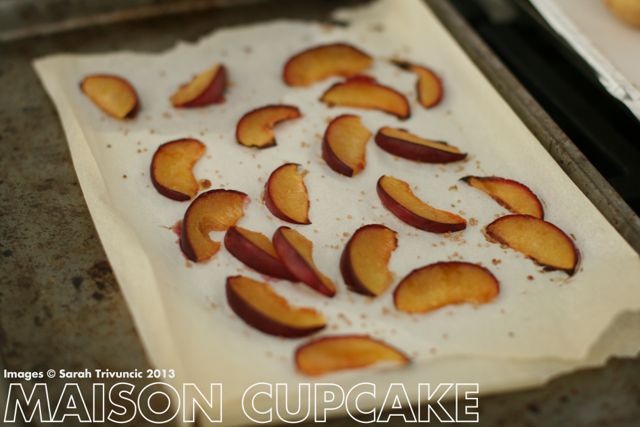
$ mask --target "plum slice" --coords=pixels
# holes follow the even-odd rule
[[[356,175],[362,171],[366,164],[366,145],[371,136],[371,132],[363,125],[359,117],[355,115],[342,115],[333,119],[328,126],[325,132],[322,145],[322,152],[323,158],[328,165],[336,172],[349,177]]]
[[[383,205],[392,213],[402,221],[414,227],[427,231],[435,233],[442,233],[458,231],[462,230],[466,228],[466,219],[447,211],[437,209],[424,202],[415,196],[408,183],[390,176],[383,176],[378,180],[377,187],[377,193]]]
[[[415,73],[418,77],[416,84],[417,98],[419,103],[426,109],[432,108],[438,105],[441,101],[443,97],[443,86],[440,77],[431,69],[427,67],[404,61],[395,60],[397,61],[392,61],[394,64],[402,69]]]
[[[151,164],[150,172],[152,183],[159,193],[171,199],[179,201],[184,201],[189,200],[197,194],[199,187],[198,183],[192,171],[194,165],[202,156],[207,148],[202,142],[195,139],[186,138],[167,142],[159,146],[153,156]]]
[[[259,272],[273,277],[292,281],[296,281],[295,277],[289,272],[279,258],[271,241],[268,237],[261,233],[249,230],[238,226],[235,226],[228,229],[225,235],[224,241],[225,247],[232,255],[246,265]]]
[[[413,134],[403,129],[387,127],[383,127],[376,132],[375,141],[378,146],[391,154],[411,160],[428,163],[448,163],[462,160],[466,158],[467,154],[460,151],[460,149],[445,142],[426,139]]]
[[[373,60],[369,55],[354,46],[344,43],[332,43],[313,47],[305,50],[291,57],[286,63],[283,70],[283,79],[288,86],[307,86],[333,76],[351,77],[361,72],[370,66]]]
[[[378,364],[407,365],[410,361],[409,357],[399,350],[384,342],[366,335],[343,335],[339,336],[326,336],[309,341],[298,348],[295,353],[295,361],[298,371],[308,376],[318,376],[338,371],[363,368]]]
[[[238,143],[245,146],[263,149],[277,145],[277,143],[273,129],[280,122],[296,119],[302,117],[301,113],[297,107],[289,105],[268,105],[253,110],[243,115],[237,124],[236,131],[236,138]]]
[[[468,303],[477,305],[491,302],[499,293],[499,283],[493,274],[485,268],[476,264],[465,262],[452,261],[435,263],[414,270],[401,280],[394,292],[394,304],[398,310],[409,313],[426,313],[448,305]]]
[[[494,176],[486,177],[468,176],[461,179],[465,183],[487,194],[501,205],[512,212],[518,214],[530,215],[540,219],[544,219],[544,212],[542,204],[538,198],[528,187],[521,183],[513,180]]]
[[[359,228],[349,240],[342,254],[340,265],[343,278],[348,286],[356,292],[371,296],[378,296],[387,289],[393,280],[393,274],[389,271],[388,264],[392,253],[397,247],[397,241],[396,232],[380,224],[370,224]]]
[[[139,107],[138,96],[133,86],[125,79],[117,75],[103,74],[98,74],[85,77],[82,81],[80,85],[82,91],[87,96],[103,111],[113,117],[119,119],[126,119],[135,117]]]
[[[409,103],[404,95],[391,87],[385,86],[379,83],[372,77],[361,75],[357,75],[346,80],[335,84],[325,91],[319,100],[331,107],[336,106],[348,107],[377,110],[393,115],[402,120],[408,119],[411,114]]]
[[[264,201],[266,206],[273,215],[284,221],[297,224],[310,224],[309,215],[309,201],[308,192],[304,182],[304,172],[299,171],[299,164],[287,163],[273,171],[265,185]]]
[[[249,325],[267,334],[291,338],[306,336],[314,333],[324,328],[326,324],[324,316],[313,308],[300,308],[291,306],[286,299],[279,295],[266,283],[258,281],[240,275],[226,278],[226,294],[229,305],[235,313]]]
[[[522,253],[547,270],[561,270],[570,275],[574,274],[580,257],[578,250],[569,236],[556,226],[548,222],[532,216],[515,214],[500,217],[487,226],[485,231],[488,238]]]
[[[173,106],[177,108],[187,108],[200,107],[224,102],[224,95],[227,85],[227,74],[225,65],[217,64],[194,77],[192,80],[180,86],[176,92],[170,98]]]
[[[298,232],[288,227],[280,227],[275,232],[272,240],[276,251],[282,262],[291,273],[296,278],[318,292],[329,297],[333,297],[336,292],[336,287],[332,280],[319,271],[313,260],[313,244],[308,239]]]
[[[180,245],[183,252],[188,259],[195,262],[202,262],[208,260],[220,250],[220,243],[212,240],[208,234],[213,231],[224,231],[233,226],[244,216],[244,208],[249,196],[241,192],[233,190],[215,189],[201,194],[191,203],[184,216],[180,238]]]

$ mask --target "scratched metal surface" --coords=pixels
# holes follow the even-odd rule
[[[196,2],[201,11],[135,19],[126,13],[127,21],[82,27],[82,20],[75,16],[76,29],[62,32],[41,22],[47,22],[46,10],[37,15],[39,28],[56,33],[11,40],[0,44],[0,178],[0,353],[6,368],[16,370],[107,368],[115,370],[145,369],[149,365],[129,313],[94,229],[76,178],[60,123],[31,66],[32,58],[55,52],[95,52],[125,49],[148,52],[165,50],[179,40],[194,40],[216,28],[285,17],[305,19],[324,19],[336,7],[363,1],[279,0],[265,4],[245,4],[233,7],[202,9],[203,1]],[[480,402],[481,426],[633,426],[640,417],[640,358],[612,360],[603,368],[571,373],[537,389],[485,397]],[[500,66],[499,62],[478,43],[442,0],[430,0],[432,6],[511,104],[575,180],[586,173],[590,176],[588,182],[578,182],[602,209],[620,213],[625,211],[607,185],[603,185],[588,163],[562,145],[570,143],[519,85]],[[332,421],[337,426],[353,424],[348,419]],[[52,381],[53,392],[61,389],[62,381]],[[152,425],[138,420],[133,425]],[[85,381],[82,385],[88,390],[91,382]],[[634,225],[629,239],[637,231]]]

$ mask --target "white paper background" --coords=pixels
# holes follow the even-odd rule
[[[454,380],[471,374],[488,391],[539,383],[551,374],[581,364],[601,362],[606,355],[619,350],[619,340],[585,359],[591,346],[618,313],[640,308],[640,259],[574,185],[477,70],[434,17],[419,1],[383,2],[338,16],[354,23],[347,29],[284,21],[219,31],[193,45],[182,44],[163,54],[120,53],[76,56],[66,55],[37,60],[36,67],[61,116],[81,184],[102,241],[153,363],[178,370],[178,382],[224,382],[227,420],[242,420],[237,403],[245,386],[258,381],[285,382],[306,381],[293,370],[292,351],[304,340],[286,340],[261,334],[241,322],[226,305],[223,282],[228,275],[241,273],[259,278],[223,250],[208,264],[187,266],[176,243],[177,236],[168,229],[181,218],[188,204],[165,199],[152,188],[148,174],[151,156],[159,144],[180,137],[196,137],[207,145],[207,154],[195,167],[196,177],[210,179],[214,186],[245,191],[252,200],[240,225],[270,235],[282,222],[271,216],[260,201],[264,182],[271,171],[284,162],[299,162],[310,172],[305,179],[310,193],[312,225],[296,227],[314,242],[317,266],[338,283],[338,296],[328,300],[303,286],[277,281],[275,288],[295,304],[315,306],[326,314],[330,324],[323,333],[365,332],[392,343],[413,356],[415,363],[408,369],[380,372],[363,371],[322,377],[323,381],[336,382]],[[366,171],[350,180],[331,171],[320,158],[320,139],[329,118],[353,109],[327,108],[316,99],[333,81],[322,82],[308,89],[290,89],[281,82],[281,66],[291,54],[309,46],[336,40],[351,42],[379,58],[368,73],[406,93],[412,104],[412,119],[404,123],[380,112],[356,111],[373,132],[383,125],[403,126],[421,135],[446,140],[471,154],[468,162],[444,166],[420,164],[392,157],[369,142]],[[389,265],[399,279],[415,267],[450,258],[479,262],[490,268],[501,282],[501,293],[495,302],[481,307],[456,306],[418,317],[394,312],[390,291],[374,301],[347,291],[339,275],[338,260],[347,236],[364,223],[381,222],[399,232],[399,246]],[[583,258],[580,270],[571,280],[562,273],[542,273],[530,260],[485,241],[480,228],[506,212],[487,196],[456,181],[467,174],[494,174],[523,181],[544,200],[547,219],[574,235]],[[391,174],[415,184],[417,194],[435,206],[451,210],[477,220],[457,240],[409,228],[383,209],[375,193],[375,182],[381,174]],[[78,91],[78,80],[95,72],[121,74],[136,86],[143,106],[138,119],[121,123],[105,117]],[[277,127],[278,147],[256,151],[237,145],[233,135],[238,118],[253,107],[280,102],[298,105],[305,117]],[[179,84],[217,61],[227,65],[232,83],[225,104],[196,110],[173,110],[168,99]],[[383,60],[394,55],[431,66],[444,77],[446,98],[438,108],[427,111],[415,104],[414,75],[398,71]],[[503,261],[495,267],[490,260]]]

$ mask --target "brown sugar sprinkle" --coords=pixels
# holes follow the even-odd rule
[[[339,313],[338,316],[338,318],[345,322],[349,327],[350,325],[351,327],[352,323],[347,317],[344,313]]]
[[[112,145],[111,144],[107,144],[107,148],[112,148]]]
[[[515,333],[511,331],[509,331],[508,334],[509,337],[512,338],[515,336]]]
[[[250,46],[244,46],[243,48],[243,52],[246,54],[248,54],[252,53],[252,47]]]
[[[321,26],[323,33],[330,33],[334,30],[334,26],[330,24],[325,24]]]
[[[387,315],[391,314],[391,310],[387,307],[383,307],[382,309],[382,313],[383,315]]]
[[[171,119],[172,117],[172,115],[168,112],[164,112],[162,115],[163,117],[167,119]]]
[[[492,258],[492,264],[496,266],[502,263],[502,260],[494,258],[493,260]]]
[[[349,237],[349,233],[347,232],[343,232],[342,235],[344,237]]]
[[[199,182],[199,184],[202,189],[206,189],[210,188],[212,184],[210,180],[206,179],[201,179]]]
[[[451,191],[456,191],[458,190],[458,186],[457,185],[453,185],[449,187],[448,190]]]
[[[300,143],[301,148],[306,148],[310,147],[310,144],[307,143],[303,141],[303,142]]]
[[[155,130],[154,129],[150,129],[149,132],[151,134],[155,134]]]
[[[323,137],[320,133],[316,133],[315,132],[314,137],[318,139],[322,139]]]
[[[431,354],[435,354],[437,353],[437,349],[433,347],[432,348],[431,347],[429,351]]]
[[[476,226],[478,224],[478,220],[474,217],[470,218],[468,222],[470,226]]]
[[[127,175],[125,174],[123,174],[122,177],[123,179],[127,179]]]
[[[534,276],[530,275],[528,275],[527,278],[529,281],[533,281],[534,280]]]
[[[458,242],[462,243],[466,242],[466,241],[461,233],[456,233],[448,232],[443,234],[444,238],[454,242]]]

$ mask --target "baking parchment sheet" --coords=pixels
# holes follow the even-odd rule
[[[194,169],[196,177],[210,179],[213,188],[237,189],[252,198],[240,225],[270,235],[283,223],[268,213],[260,198],[269,173],[284,162],[298,162],[309,172],[305,179],[311,199],[311,225],[295,227],[314,242],[316,263],[339,287],[336,297],[328,300],[303,285],[280,281],[273,286],[294,304],[316,307],[326,315],[329,325],[322,334],[367,333],[405,350],[415,361],[409,368],[364,370],[325,376],[320,380],[348,385],[360,382],[480,382],[483,393],[541,383],[553,374],[579,366],[600,363],[610,354],[632,354],[638,350],[638,316],[631,313],[640,309],[640,258],[569,179],[455,43],[431,12],[419,0],[382,0],[365,7],[337,12],[337,18],[351,22],[350,27],[283,21],[219,30],[194,44],[181,44],[162,54],[120,52],[96,55],[57,55],[36,60],[35,67],[60,114],[80,183],[101,239],[153,364],[177,370],[176,383],[224,383],[225,422],[245,422],[239,402],[245,387],[258,381],[299,383],[310,380],[294,372],[293,351],[303,340],[286,340],[265,335],[244,324],[227,306],[223,284],[228,275],[243,274],[260,278],[223,250],[205,265],[186,263],[171,227],[181,219],[188,204],[165,199],[152,188],[148,172],[152,154],[163,141],[192,136],[207,144],[207,152]],[[496,275],[502,288],[495,302],[479,307],[455,306],[422,316],[397,313],[393,307],[390,290],[374,301],[346,290],[339,273],[339,256],[349,236],[364,223],[382,223],[399,232],[399,246],[389,263],[398,280],[417,266],[452,258],[482,263]],[[503,176],[525,182],[544,202],[547,219],[574,236],[582,257],[578,273],[570,279],[560,272],[543,272],[528,259],[485,240],[481,227],[506,212],[489,197],[457,181],[466,174]],[[333,41],[347,41],[373,54],[378,59],[368,73],[407,94],[412,106],[412,118],[405,123],[379,112],[326,107],[317,100],[334,79],[301,89],[287,88],[280,78],[285,59],[306,47]],[[366,169],[352,180],[332,172],[320,158],[320,141],[328,120],[344,112],[356,112],[373,132],[383,125],[404,127],[420,135],[448,141],[470,154],[468,162],[430,166],[396,158],[368,143]],[[382,207],[375,192],[375,182],[383,173],[410,181],[418,196],[435,206],[462,214],[470,222],[466,231],[448,236],[425,233],[403,224]],[[142,108],[137,119],[122,123],[104,116],[78,89],[79,80],[91,73],[114,73],[126,77],[137,88]],[[305,117],[277,126],[277,147],[255,151],[235,143],[235,122],[248,110],[273,102],[298,105]],[[231,82],[225,104],[192,110],[174,110],[168,99],[179,84],[218,61],[227,65]],[[434,110],[425,110],[414,102],[415,75],[400,71],[384,60],[394,56],[429,65],[444,77],[445,101]],[[211,234],[219,242],[223,233]]]

